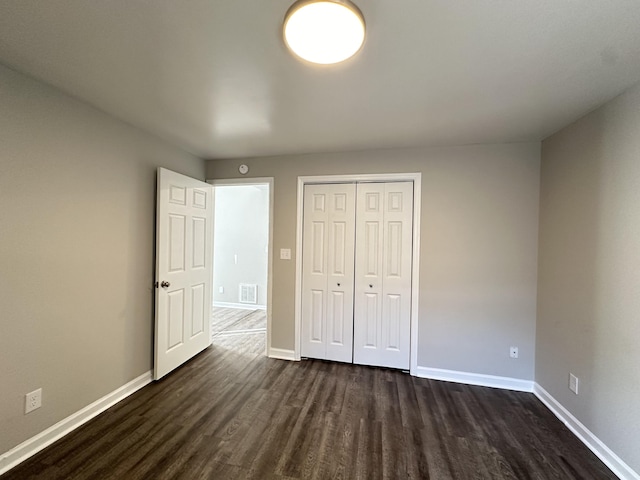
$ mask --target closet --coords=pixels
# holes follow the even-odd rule
[[[303,214],[301,356],[306,357],[403,369],[410,369],[410,335],[413,205],[413,182],[309,184],[304,185]]]

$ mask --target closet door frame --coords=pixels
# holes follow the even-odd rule
[[[417,361],[419,300],[420,235],[421,189],[421,173],[363,174],[345,175],[298,176],[297,201],[296,264],[295,319],[294,328],[294,360],[301,360],[301,330],[302,308],[302,262],[303,216],[304,185],[311,184],[373,182],[392,182],[409,181],[413,182],[413,222],[411,308],[410,348],[410,375],[417,375]]]

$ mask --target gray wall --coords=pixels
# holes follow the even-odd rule
[[[536,381],[636,471],[640,471],[640,129],[640,85],[543,141],[542,149],[539,286],[536,365]],[[569,371],[580,378],[580,388],[578,397],[568,389]]]
[[[0,66],[0,452],[6,451],[152,368],[155,188],[156,167],[161,166],[204,179],[204,162],[64,95],[58,91]],[[43,387],[43,408],[24,416],[24,393]]]
[[[407,149],[234,160],[208,161],[207,179],[238,178],[237,168],[240,163],[249,163],[251,177],[275,177],[274,198],[274,238],[272,347],[294,349],[295,261],[279,260],[279,248],[291,248],[295,259],[297,176],[304,175],[403,172],[422,172],[422,191],[419,342],[418,365],[533,380],[534,362],[540,146],[536,143],[423,149]],[[520,359],[510,359],[508,350],[511,345],[520,347]]]
[[[269,230],[269,190],[267,185],[238,185],[234,186],[215,186],[214,266],[214,289],[213,302],[239,303],[239,283],[257,284],[258,300],[257,306],[267,307],[267,273]],[[218,291],[220,286],[224,287],[224,294]],[[237,264],[233,256],[237,254]]]

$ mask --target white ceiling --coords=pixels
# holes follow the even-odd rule
[[[281,22],[291,0],[4,0],[0,1],[0,62],[51,84],[115,116],[158,135],[205,158],[217,158],[410,146],[528,141],[542,139],[640,80],[640,0],[355,0],[367,20],[367,38],[362,52],[340,65],[320,67],[302,63],[289,54],[281,39]]]

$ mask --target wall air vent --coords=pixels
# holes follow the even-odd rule
[[[239,284],[239,302],[247,304],[257,304],[257,284]]]

